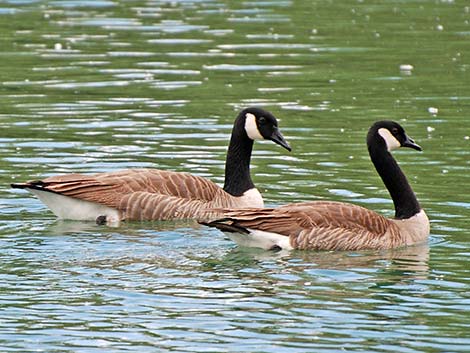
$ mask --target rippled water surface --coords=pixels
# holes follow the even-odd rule
[[[415,0],[312,1],[302,0],[249,1],[203,0],[68,1],[0,0],[0,129],[0,211],[0,346],[2,352],[327,352],[350,351],[375,352],[470,352],[469,189],[470,113],[470,5],[463,1]],[[291,154],[270,143],[256,143],[252,164],[253,178],[269,205],[324,198],[357,203],[392,217],[392,205],[366,154],[365,134],[373,120],[397,119],[423,148],[422,154],[409,150],[395,153],[431,220],[432,233],[428,244],[393,251],[276,253],[239,248],[217,231],[188,222],[128,223],[114,229],[87,223],[58,221],[39,201],[24,192],[10,189],[9,183],[63,173],[91,173],[139,166],[188,171],[222,183],[225,153],[231,126],[238,110],[249,105],[265,106],[280,119],[281,130],[294,148]]]

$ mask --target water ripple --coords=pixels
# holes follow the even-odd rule
[[[66,0],[64,1],[51,1],[48,3],[52,6],[62,7],[67,8],[98,8],[113,7],[117,4],[113,1],[101,0]]]
[[[285,70],[296,69],[301,68],[301,66],[291,65],[243,65],[223,64],[217,65],[204,65],[203,68],[210,70],[215,70],[238,71],[249,71],[270,70]]]

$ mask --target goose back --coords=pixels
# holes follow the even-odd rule
[[[331,201],[315,201],[309,202],[287,204],[278,208],[231,210],[226,210],[221,213],[224,218],[207,224],[217,227],[217,223],[224,225],[217,228],[227,231],[227,226],[232,226],[232,230],[247,234],[261,231],[288,237],[290,246],[295,249],[306,250],[349,250],[372,249],[384,249],[413,244],[425,240],[429,232],[429,227],[427,217],[423,211],[410,220],[398,220],[390,219],[358,205]],[[408,231],[409,226],[413,221],[417,227],[410,227],[417,230]]]
[[[73,174],[49,177],[41,181],[25,183],[21,185],[34,191],[44,191],[83,201],[106,206],[119,212],[119,219],[136,220],[156,220],[189,218],[195,215],[200,219],[204,219],[205,208],[234,207],[263,207],[263,201],[259,192],[253,190],[245,196],[235,197],[226,192],[213,182],[204,178],[187,173],[148,169],[132,169],[91,175]]]

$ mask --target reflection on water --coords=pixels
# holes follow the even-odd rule
[[[16,254],[15,266],[7,272],[6,289],[22,278],[21,285],[14,289],[17,296],[6,311],[3,328],[15,326],[23,333],[12,340],[18,345],[20,339],[35,339],[37,347],[62,344],[68,347],[87,348],[100,343],[115,349],[131,346],[147,350],[150,346],[172,349],[181,346],[209,345],[215,350],[231,347],[235,350],[241,347],[253,352],[261,342],[271,341],[281,348],[310,347],[316,344],[342,344],[346,341],[350,347],[360,347],[361,343],[352,338],[358,328],[363,335],[378,319],[391,330],[402,329],[402,323],[416,315],[416,307],[400,304],[401,299],[410,304],[425,290],[432,291],[439,289],[438,280],[433,278],[428,269],[428,246],[398,250],[381,254],[367,253],[345,254],[295,252],[290,255],[226,247],[228,242],[206,230],[202,231],[186,228],[175,231],[155,232],[131,226],[117,231],[111,230],[98,231],[95,225],[69,234],[49,229],[36,230],[37,235],[27,240],[24,235],[18,237],[18,243],[8,249]],[[431,307],[444,309],[446,302],[433,299]],[[340,337],[329,335],[341,324],[348,323],[340,331]],[[18,321],[20,310],[26,310],[33,315]],[[432,332],[423,329],[422,339],[430,339]],[[87,332],[93,334],[83,341],[76,339]],[[311,331],[317,332],[317,340],[307,339]],[[52,332],[58,332],[64,341],[56,341]],[[396,339],[393,335],[382,339],[390,344]],[[405,328],[407,338],[413,332]],[[115,331],[126,333],[115,337]],[[67,334],[60,334],[65,326]]]
[[[467,114],[469,10],[459,2],[446,1],[370,2],[270,1],[176,1],[138,0],[130,2],[21,0],[0,3],[0,18],[3,24],[0,81],[0,116],[1,238],[0,344],[5,352],[51,351],[70,352],[108,351],[247,352],[424,351],[468,352],[468,230],[468,157],[470,129]],[[150,167],[193,172],[222,184],[227,141],[236,112],[249,105],[262,105],[279,117],[281,129],[294,148],[289,156],[267,142],[255,144],[252,169],[253,178],[269,205],[308,200],[327,199],[357,203],[391,217],[393,206],[369,160],[364,140],[369,124],[378,119],[397,119],[423,148],[423,154],[396,153],[432,223],[430,244],[382,252],[271,252],[237,247],[217,231],[190,222],[128,223],[114,229],[89,223],[57,221],[38,200],[7,186],[12,182],[71,172],[93,173],[132,167]]]
[[[351,280],[359,279],[359,274],[353,272],[365,270],[364,275],[372,267],[380,267],[382,271],[388,268],[393,268],[393,271],[401,271],[425,278],[428,276],[429,244],[422,244],[414,247],[396,249],[379,252],[360,252],[356,253],[342,252],[319,252],[297,251],[293,253],[286,251],[274,252],[260,251],[256,249],[246,248],[235,248],[225,256],[222,265],[225,269],[231,265],[232,261],[236,261],[241,258],[252,258],[252,265],[262,261],[277,260],[287,264],[286,271],[293,273],[306,273],[319,278],[323,276],[330,277],[329,280],[336,281],[342,280],[338,275],[342,272],[349,275]],[[289,265],[293,266],[288,270]],[[343,279],[348,280],[347,276]]]

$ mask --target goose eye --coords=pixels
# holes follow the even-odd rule
[[[260,117],[258,121],[259,121],[260,124],[265,124],[266,122],[266,118],[264,117]]]
[[[397,128],[393,128],[391,132],[392,132],[393,135],[397,135],[398,133],[398,129]]]

